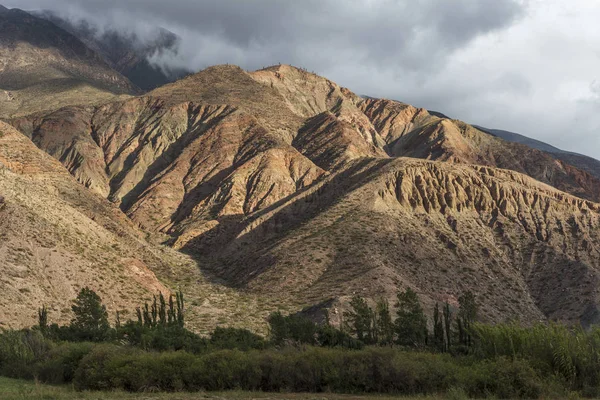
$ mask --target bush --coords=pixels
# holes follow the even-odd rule
[[[76,371],[73,378],[74,385],[77,390],[106,390],[115,388],[114,372],[110,364],[116,362],[121,358],[134,355],[139,356],[143,354],[141,351],[110,344],[101,344],[93,348],[92,351],[82,358]]]
[[[581,391],[590,396],[595,396],[599,394],[600,380],[600,331],[597,327],[585,332],[582,328],[568,327],[560,324],[538,325],[531,327],[523,327],[516,324],[502,324],[493,326],[477,324],[472,329],[474,340],[474,354],[481,359],[495,359],[501,357],[526,359],[542,376],[557,376],[572,390]]]
[[[278,345],[282,345],[287,341],[291,341],[299,343],[314,345],[316,341],[317,325],[307,318],[300,315],[293,315],[285,316],[278,312],[274,312],[269,316],[268,321],[270,328],[270,339],[273,344]]]
[[[0,375],[16,378],[24,378],[31,379],[34,375],[33,365],[35,361],[40,359],[52,346],[51,342],[45,339],[39,331],[34,329],[28,329],[19,331],[3,331],[0,335]]]
[[[461,361],[446,355],[399,351],[394,349],[370,348],[359,351],[317,348],[252,351],[222,350],[198,356],[183,352],[152,353],[110,346],[98,346],[83,358],[75,375],[75,388],[90,390],[121,389],[131,391],[165,391],[196,390],[219,391],[237,389],[257,391],[321,392],[325,391],[361,393],[366,392],[410,395],[444,393],[451,389],[464,392],[471,396],[480,397],[492,395],[503,398],[537,398],[542,392],[542,382],[533,369],[525,361],[515,361],[504,358],[485,361]]]
[[[226,328],[217,327],[211,335],[210,343],[213,348],[220,349],[237,349],[246,351],[252,349],[261,349],[265,348],[265,342],[262,337],[244,329]]]
[[[146,350],[169,351],[176,351],[183,350],[188,352],[197,354],[205,352],[208,348],[208,344],[207,340],[192,332],[178,325],[150,327],[144,326],[134,322],[130,321],[119,329],[117,335],[132,345],[141,347]]]
[[[70,383],[73,379],[80,362],[86,355],[92,351],[95,345],[87,342],[79,343],[64,343],[54,348],[42,357],[42,360],[35,364],[35,374],[42,382],[56,384]]]
[[[185,370],[195,363],[195,359],[193,355],[183,352],[143,353],[118,354],[108,363],[106,369],[113,388],[137,392],[170,391],[180,391],[189,388],[189,382],[184,382]]]
[[[352,337],[346,333],[329,325],[323,325],[317,327],[317,343],[323,347],[341,347],[351,349],[361,349],[364,347],[364,343]]]

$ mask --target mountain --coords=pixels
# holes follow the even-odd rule
[[[200,332],[211,331],[219,322],[235,326],[246,326],[261,332],[264,328],[264,318],[274,306],[265,299],[243,294],[211,283],[199,273],[195,262],[188,257],[148,240],[148,234],[141,231],[115,206],[81,186],[58,161],[37,148],[31,141],[7,124],[0,122],[0,269],[2,277],[2,291],[0,295],[0,328],[30,326],[37,322],[36,310],[43,305],[49,306],[51,322],[68,322],[71,316],[70,303],[82,287],[89,286],[100,294],[113,317],[118,309],[125,318],[134,318],[133,309],[160,291],[166,295],[180,288],[186,292],[189,327]]]
[[[600,161],[588,156],[572,152],[565,151],[545,143],[513,132],[495,129],[490,129],[478,126],[475,127],[487,133],[501,138],[506,141],[524,144],[530,147],[544,151],[548,153],[553,157],[557,159],[565,162],[589,173],[597,178],[600,178]]]
[[[0,266],[3,278],[3,292],[0,298],[0,319],[5,326],[25,322],[33,325],[35,315],[32,311],[44,304],[51,305],[54,318],[60,318],[69,308],[68,300],[75,297],[78,288],[90,285],[98,289],[109,304],[119,309],[131,304],[133,299],[166,290],[149,267],[160,268],[160,263],[147,248],[140,234],[120,211],[105,200],[93,195],[75,181],[59,162],[45,154],[20,133],[4,123],[0,123],[0,191],[2,198],[1,217]]]
[[[77,37],[91,49],[100,55],[107,64],[126,77],[138,87],[144,90],[151,90],[155,88],[174,81],[187,75],[191,72],[181,68],[165,71],[159,67],[148,62],[152,57],[163,54],[167,54],[172,56],[176,54],[179,46],[180,38],[172,32],[162,28],[157,28],[142,38],[134,32],[124,32],[109,28],[100,28],[84,20],[74,21],[62,18],[53,11],[46,10],[34,12],[36,16],[46,19]]]
[[[50,22],[18,9],[4,9],[0,14],[0,117],[7,117],[45,110],[53,110],[65,105],[102,103],[118,97],[138,93],[138,89],[127,79],[107,65],[98,54],[91,50],[77,38]]]
[[[600,270],[598,253],[600,181],[592,175],[530,146],[507,142],[460,121],[434,115],[426,110],[391,100],[363,98],[325,78],[284,64],[249,73],[233,65],[214,66],[143,95],[98,106],[73,106],[11,119],[11,124],[59,162],[85,187],[116,204],[141,230],[163,237],[167,245],[193,258],[204,278],[221,288],[295,311],[305,307],[329,307],[334,323],[354,293],[373,299],[383,296],[392,300],[398,289],[413,287],[429,310],[437,300],[455,304],[459,295],[469,289],[476,293],[484,321],[499,321],[516,318],[526,321],[553,319],[590,324],[599,321],[597,284]]]

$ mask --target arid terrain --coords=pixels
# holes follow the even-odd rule
[[[600,181],[591,161],[588,168],[578,158],[504,140],[488,131],[396,101],[361,97],[325,78],[289,65],[278,65],[252,72],[230,65],[215,66],[144,93],[113,67],[78,38],[45,20],[13,10],[0,12],[0,87],[8,97],[0,102],[0,205],[2,290],[0,294],[0,322],[6,326],[31,325],[41,304],[52,304],[51,319],[63,321],[69,317],[68,304],[78,288],[88,285],[101,293],[111,312],[133,308],[155,293],[182,288],[188,298],[190,327],[201,332],[220,324],[249,327],[264,333],[266,314],[278,309],[288,312],[329,308],[332,321],[339,324],[342,311],[352,295],[392,300],[399,289],[413,288],[430,313],[435,302],[455,303],[467,289],[475,293],[483,321],[494,322],[516,319],[527,322],[555,319],[588,325],[599,321],[600,237]],[[39,43],[37,30],[54,32]]]

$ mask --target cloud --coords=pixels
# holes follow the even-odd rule
[[[161,65],[198,70],[213,64],[234,63],[248,69],[255,69],[281,62],[304,67],[327,77],[361,94],[398,99],[409,103],[443,112],[450,116],[488,127],[515,131],[566,149],[600,157],[600,142],[597,135],[600,124],[599,101],[600,77],[600,9],[590,0],[471,0],[313,0],[293,1],[271,0],[6,0],[9,6],[31,9],[47,8],[75,18],[84,18],[122,30],[135,32],[141,37],[158,25],[177,33],[182,39],[177,55],[167,53],[153,56],[152,61]]]
[[[328,70],[341,61],[375,66],[382,65],[414,71],[434,69],[443,63],[446,56],[478,36],[510,24],[521,13],[522,7],[513,0],[430,0],[410,1],[388,0],[305,0],[297,2],[274,0],[233,0],[225,1],[203,0],[179,0],[167,2],[159,0],[17,0],[21,8],[47,8],[74,18],[83,18],[125,30],[147,31],[149,26],[160,25],[178,34],[183,38],[180,58],[170,61],[196,70],[215,63],[237,61],[249,69],[280,62],[302,65],[315,70]]]

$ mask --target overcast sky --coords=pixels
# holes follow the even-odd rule
[[[452,117],[491,128],[510,130],[545,141],[558,147],[600,158],[600,2],[594,0],[233,0],[4,0],[4,6],[27,9],[50,9],[75,18],[83,17],[101,24],[143,33],[155,26],[162,26],[182,36],[181,48],[177,57],[165,57],[157,61],[196,70],[215,64],[232,63],[248,69],[255,69],[281,62],[307,68],[329,78],[359,94],[396,99],[444,113]]]

